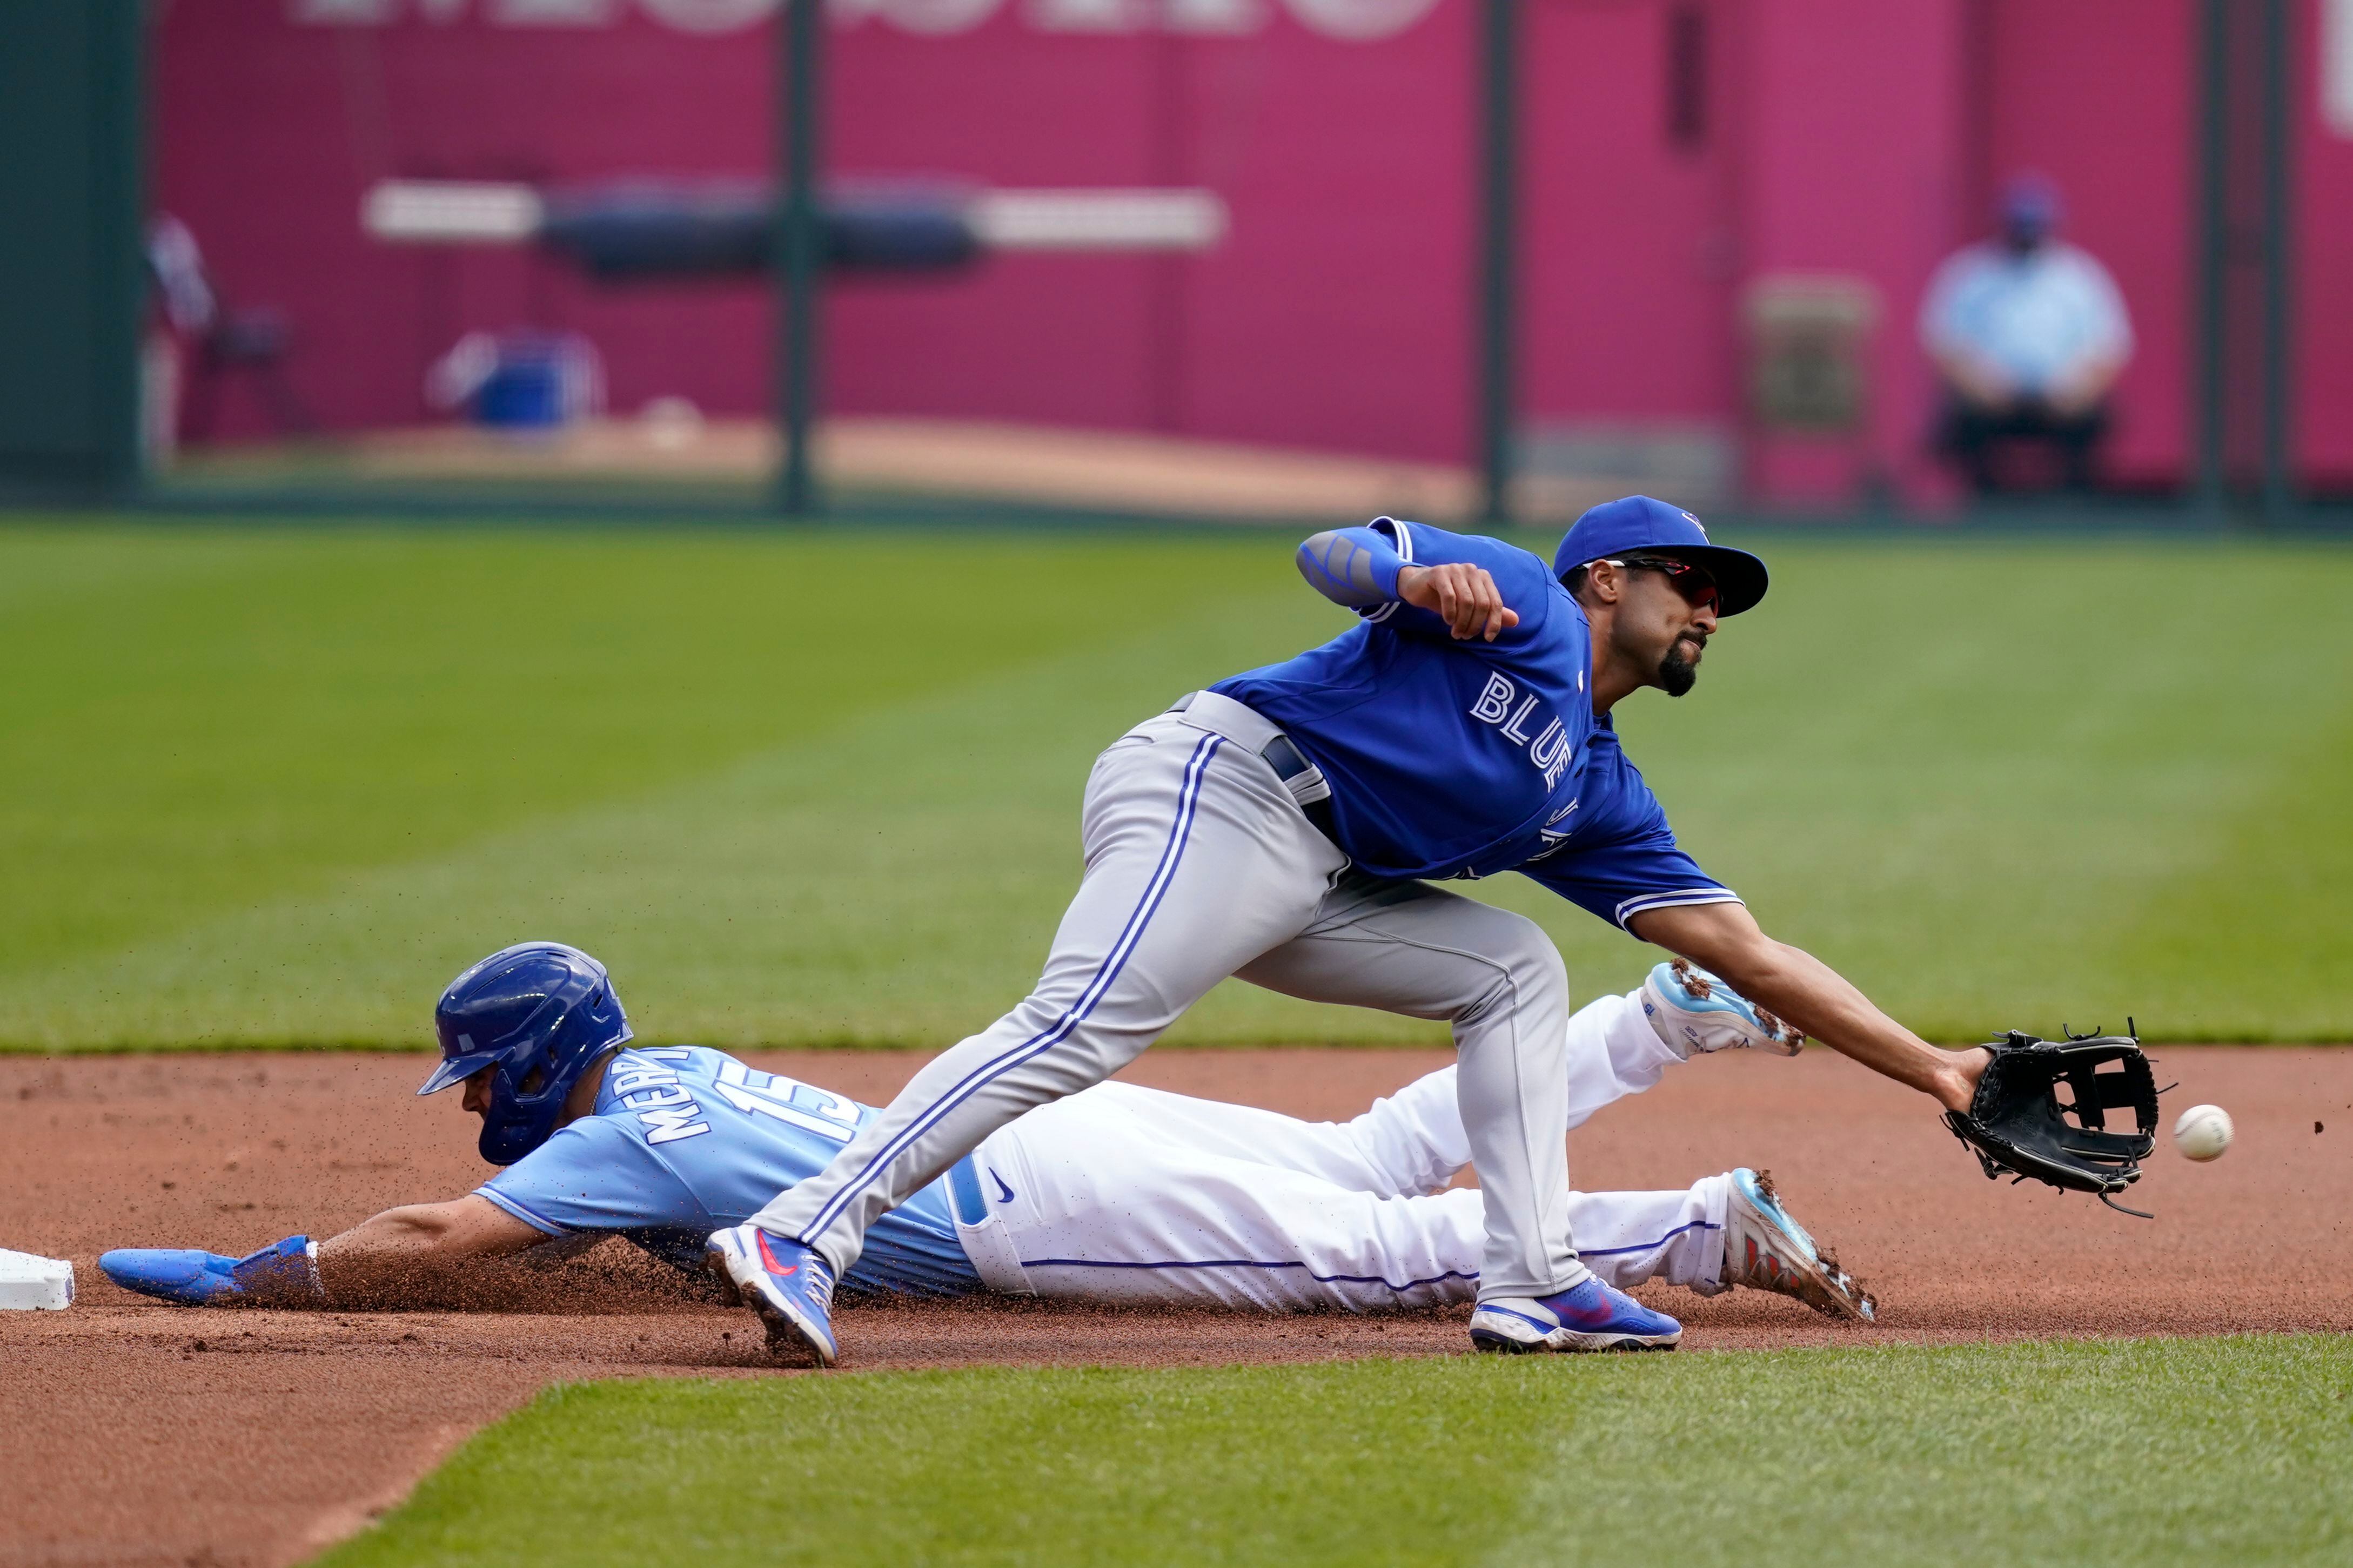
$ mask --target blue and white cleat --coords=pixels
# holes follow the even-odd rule
[[[1694,1053],[1706,1054],[1730,1048],[1756,1048],[1788,1056],[1798,1055],[1805,1036],[1740,995],[1722,980],[1679,959],[1657,964],[1646,979],[1641,993],[1644,1012],[1663,1042],[1686,1059]]]
[[[99,1258],[100,1268],[114,1284],[135,1292],[185,1306],[283,1305],[321,1299],[314,1261],[315,1250],[306,1236],[294,1236],[237,1259],[196,1249],[132,1248],[109,1250]]]
[[[832,1367],[839,1357],[829,1319],[834,1279],[830,1267],[816,1250],[798,1242],[775,1237],[754,1224],[748,1223],[713,1232],[706,1242],[706,1264],[733,1303],[751,1307],[766,1326],[769,1351],[773,1355],[805,1351],[818,1367]]]
[[[1630,1296],[1591,1277],[1567,1290],[1538,1299],[1504,1298],[1480,1303],[1470,1321],[1470,1336],[1476,1350],[1507,1353],[1673,1350],[1679,1342],[1683,1328],[1676,1320],[1648,1309]]]
[[[1792,1297],[1826,1316],[1851,1321],[1876,1321],[1876,1298],[1841,1267],[1828,1250],[1820,1248],[1783,1206],[1767,1173],[1742,1167],[1729,1173],[1730,1193],[1725,1228],[1722,1284],[1768,1290]]]

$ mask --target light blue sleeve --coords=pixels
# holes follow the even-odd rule
[[[478,1194],[549,1236],[562,1236],[582,1230],[625,1230],[650,1226],[712,1227],[703,1206],[670,1169],[631,1130],[608,1117],[586,1117],[557,1131],[545,1143],[478,1188]]]

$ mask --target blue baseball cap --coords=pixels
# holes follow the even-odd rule
[[[2014,177],[2004,185],[1999,204],[2000,221],[2006,232],[2022,238],[2041,239],[2054,231],[2064,218],[2064,203],[2058,186],[2044,175],[2028,172]]]
[[[1565,535],[1553,562],[1556,578],[1597,560],[1638,552],[1688,561],[1705,569],[1717,584],[1720,596],[1719,616],[1734,616],[1755,606],[1766,595],[1769,574],[1761,559],[1748,552],[1712,543],[1699,520],[1691,512],[1650,497],[1635,495],[1603,503],[1585,511]]]

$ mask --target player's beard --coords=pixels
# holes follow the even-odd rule
[[[1696,663],[1683,656],[1682,650],[1688,638],[1678,637],[1660,662],[1657,672],[1657,684],[1671,697],[1680,698],[1689,692],[1695,684],[1698,671]]]

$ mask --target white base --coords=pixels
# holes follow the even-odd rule
[[[63,1310],[70,1306],[74,1296],[74,1273],[71,1262],[0,1248],[0,1310]]]

